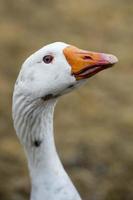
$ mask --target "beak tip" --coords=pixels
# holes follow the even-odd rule
[[[104,58],[111,64],[114,64],[118,62],[118,58],[115,56],[111,54],[104,54]]]

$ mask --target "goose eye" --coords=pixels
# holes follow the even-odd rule
[[[47,55],[43,57],[43,61],[47,64],[51,63],[53,59],[53,56],[49,55]]]

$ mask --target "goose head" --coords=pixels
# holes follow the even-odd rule
[[[62,42],[56,42],[45,46],[33,54],[24,62],[16,83],[17,87],[27,96],[31,96],[33,99],[42,98],[44,100],[48,100],[52,98],[56,98],[66,93],[83,84],[90,77],[101,71],[110,67],[117,62],[117,58],[113,55],[106,54],[93,52],[82,50],[78,48]]]
[[[115,56],[106,54],[87,51],[82,50],[68,44],[60,42],[56,42],[49,45],[45,46],[30,56],[23,64],[16,82],[13,97],[13,119],[16,132],[24,148],[27,155],[29,169],[30,171],[32,185],[31,200],[54,199],[72,199],[81,200],[80,196],[68,177],[62,166],[55,147],[53,132],[53,119],[54,107],[56,103],[56,99],[60,96],[71,91],[86,82],[88,78],[105,69],[110,67],[117,62],[117,58]]]

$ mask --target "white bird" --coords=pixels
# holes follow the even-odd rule
[[[30,56],[23,64],[16,82],[13,95],[13,119],[16,132],[24,148],[27,157],[31,180],[31,200],[81,200],[81,198],[64,169],[56,151],[53,133],[53,118],[54,108],[59,97],[71,91],[86,82],[86,79],[94,75],[98,72],[111,66],[117,62],[117,58],[113,55],[98,53],[82,50],[68,44],[61,42],[56,42],[45,46]]]

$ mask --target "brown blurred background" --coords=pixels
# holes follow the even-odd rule
[[[57,148],[65,167],[76,185],[84,200],[133,200],[133,104],[133,19],[133,0],[69,0],[65,1],[61,0],[0,0],[0,200],[28,200],[30,187],[28,175],[27,164],[23,150],[16,137],[12,122],[11,113],[11,101],[14,83],[22,63],[30,54],[46,44],[56,41],[63,41],[77,46],[84,49],[115,54],[119,59],[119,63],[113,68],[100,73],[92,78],[90,78],[85,86],[74,92],[61,98],[57,106],[55,114],[55,135]]]

